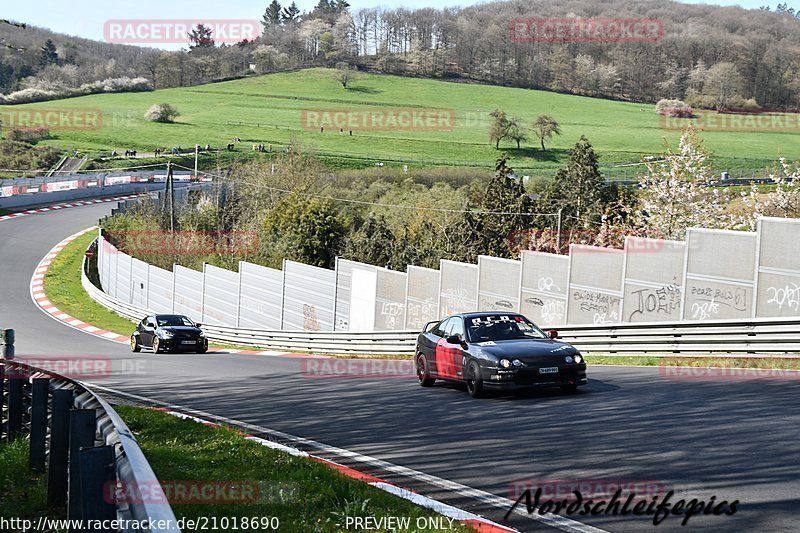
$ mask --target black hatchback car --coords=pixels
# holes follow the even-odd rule
[[[132,352],[139,352],[142,347],[151,348],[154,353],[171,352],[186,352],[205,353],[208,348],[208,341],[204,333],[200,328],[201,324],[195,323],[184,315],[163,314],[165,315],[153,315],[146,317],[138,324],[136,329],[131,336],[130,344]]]
[[[437,322],[430,322],[419,335],[416,344],[415,366],[420,385],[424,387],[432,386],[436,379],[464,382],[471,397],[481,397],[488,389],[513,390],[536,387],[559,387],[572,392],[579,386],[587,383],[586,364],[577,349],[566,343],[557,341],[557,332],[551,331],[547,334],[522,315],[514,313],[484,312],[454,315]]]

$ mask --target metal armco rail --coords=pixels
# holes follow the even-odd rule
[[[772,357],[800,358],[800,318],[759,318],[743,320],[721,320],[614,324],[610,325],[579,325],[558,327],[560,337],[585,353],[601,353],[613,355],[627,355],[635,353],[655,353],[665,356],[682,356],[688,354],[722,357],[756,357],[768,354]],[[314,353],[393,354],[413,355],[418,331],[343,332],[272,331],[220,326],[204,325],[203,328],[210,340],[231,344]],[[136,321],[151,313],[149,310],[130,305],[110,296],[92,284],[83,272],[82,278],[83,287],[94,300],[125,318]]]
[[[67,518],[77,520],[117,520],[128,526],[118,531],[134,533],[164,531],[181,533],[169,503],[153,502],[139,492],[141,487],[157,486],[158,481],[131,431],[108,403],[81,383],[45,369],[6,359],[0,359],[0,401],[7,404],[4,437],[10,441],[30,434],[29,468],[47,472],[47,500],[50,507],[67,507]],[[110,497],[109,487],[118,483],[124,486],[130,501],[116,502]],[[134,529],[132,520],[140,524],[148,522],[171,526],[151,529]]]

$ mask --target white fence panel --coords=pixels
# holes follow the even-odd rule
[[[174,313],[188,316],[192,321],[202,322],[202,302],[203,280],[203,273],[178,265],[174,265],[173,270],[175,282],[174,293]]]
[[[438,309],[440,274],[438,270],[408,265],[407,274],[406,305],[406,329],[421,331],[425,324],[438,319]]]
[[[374,315],[370,312],[365,312],[364,305],[371,310],[375,307],[374,293],[375,287],[369,288],[366,293],[363,291],[365,283],[370,283],[366,278],[371,277],[373,286],[376,282],[376,267],[368,264],[337,258],[336,263],[336,298],[335,331],[371,331],[374,323]],[[353,279],[354,275],[359,276],[354,285]],[[357,283],[359,290],[352,290]],[[364,276],[363,272],[370,272],[368,276]],[[359,270],[362,274],[353,274]]]
[[[626,237],[625,242],[625,274],[622,322],[633,322],[674,321],[680,320],[681,306],[683,299],[683,273],[685,269],[686,245],[684,241],[674,241],[636,237]]]
[[[203,306],[201,322],[205,324],[236,326],[239,306],[239,274],[213,265],[204,264]]]
[[[535,251],[522,251],[521,256],[522,268],[520,288],[520,312],[527,317],[542,326],[558,326],[566,323],[570,260],[568,256]]]
[[[521,261],[486,256],[478,256],[478,311],[519,311],[520,278],[521,272]]]
[[[335,271],[286,260],[284,260],[283,268],[284,274],[283,320],[282,329],[291,330],[314,331],[332,331],[334,314],[335,300],[336,276]]]
[[[168,314],[173,312],[174,277],[172,272],[151,265],[149,266],[148,277],[147,308],[156,313]]]
[[[692,228],[687,231],[687,256],[685,282],[685,295],[682,314],[684,319],[695,320],[749,318],[753,316],[753,297],[755,281],[757,235],[753,232],[746,232]]]
[[[623,282],[623,275],[625,254],[623,250],[591,246],[571,244],[570,252],[569,298],[567,308],[568,324],[608,324],[620,322]]]
[[[127,303],[131,303],[132,263],[132,257],[119,251],[117,259],[116,278],[116,297],[122,301]]]
[[[269,330],[281,330],[281,312],[283,297],[283,271],[245,262],[239,262],[240,280],[239,326],[249,328],[261,328]]]
[[[131,300],[129,303],[138,307],[147,308],[148,288],[149,283],[148,276],[148,271],[149,265],[142,261],[134,258],[131,263]]]
[[[453,314],[476,311],[477,305],[478,265],[446,260],[440,260],[440,269],[439,314],[442,318]]]
[[[757,317],[781,317],[800,316],[800,255],[796,252],[800,227],[800,219],[761,218],[758,225],[758,251],[757,293],[755,309]]]
[[[405,297],[407,277],[405,273],[379,268],[377,271],[375,309],[375,330],[381,331],[386,330],[403,330],[405,326]]]

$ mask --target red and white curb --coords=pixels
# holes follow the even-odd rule
[[[329,460],[312,455],[296,448],[251,435],[241,432],[246,439],[276,450],[298,457],[306,458],[325,465],[348,477],[364,482],[374,487],[433,511],[443,516],[457,521],[481,533],[512,533],[518,531],[477,515],[403,488],[379,478]],[[194,416],[165,408],[150,408],[182,419],[197,422],[209,427],[228,429],[236,431],[236,429]]]
[[[44,278],[53,261],[66,245],[87,232],[93,231],[97,227],[90,227],[66,238],[53,247],[37,266],[32,277],[30,287],[31,296],[35,304],[44,312],[55,320],[75,329],[79,330],[91,335],[115,342],[127,344],[129,340],[128,337],[96,327],[71,316],[57,308],[47,297],[44,290]]]
[[[31,215],[69,208],[91,205],[117,201],[121,201],[136,198],[140,195],[127,195],[108,198],[88,200],[83,200],[67,203],[61,203],[39,208],[31,209],[26,211],[16,212],[0,216],[0,221],[18,218]]]
[[[73,317],[63,312],[50,302],[44,290],[44,279],[52,262],[67,245],[85,233],[95,230],[96,226],[85,229],[66,238],[53,247],[37,266],[32,277],[30,287],[31,297],[36,305],[53,319],[75,329],[102,339],[122,344],[128,344],[131,339],[127,336],[96,327],[81,320]],[[328,356],[299,354],[270,350],[223,349],[208,350],[208,353],[219,354],[234,354],[268,356],[285,357],[303,357],[328,358]]]

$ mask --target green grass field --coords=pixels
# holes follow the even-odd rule
[[[548,175],[566,161],[567,151],[583,134],[589,138],[600,155],[603,169],[640,161],[642,156],[663,153],[663,138],[676,145],[680,132],[663,129],[652,105],[620,102],[540,91],[361,73],[347,90],[334,79],[332,69],[310,69],[297,72],[273,74],[186,88],[175,88],[142,93],[104,94],[19,106],[0,106],[0,112],[28,109],[102,110],[102,128],[79,131],[53,131],[54,138],[44,142],[95,154],[132,148],[147,153],[158,147],[206,145],[223,146],[240,136],[237,152],[226,157],[250,157],[253,143],[271,144],[278,151],[292,141],[314,149],[318,155],[341,166],[370,166],[379,161],[394,166],[409,164],[414,168],[438,165],[492,168],[498,153],[487,141],[488,113],[498,107],[530,124],[539,114],[550,114],[560,123],[563,134],[554,138],[542,153],[534,136],[518,150],[509,140],[500,146],[511,155],[514,168]],[[364,112],[399,107],[451,109],[456,116],[455,128],[447,132],[413,128],[409,131],[358,131],[340,136],[337,127],[320,133],[318,128],[303,128],[303,111],[355,108]],[[758,169],[772,164],[779,156],[797,158],[798,132],[774,131],[704,131],[705,145],[715,154],[714,166],[738,175],[737,169]],[[174,125],[147,122],[142,115],[153,103],[170,103],[182,113]],[[630,178],[638,167],[629,167]],[[621,168],[612,175],[622,178]]]

